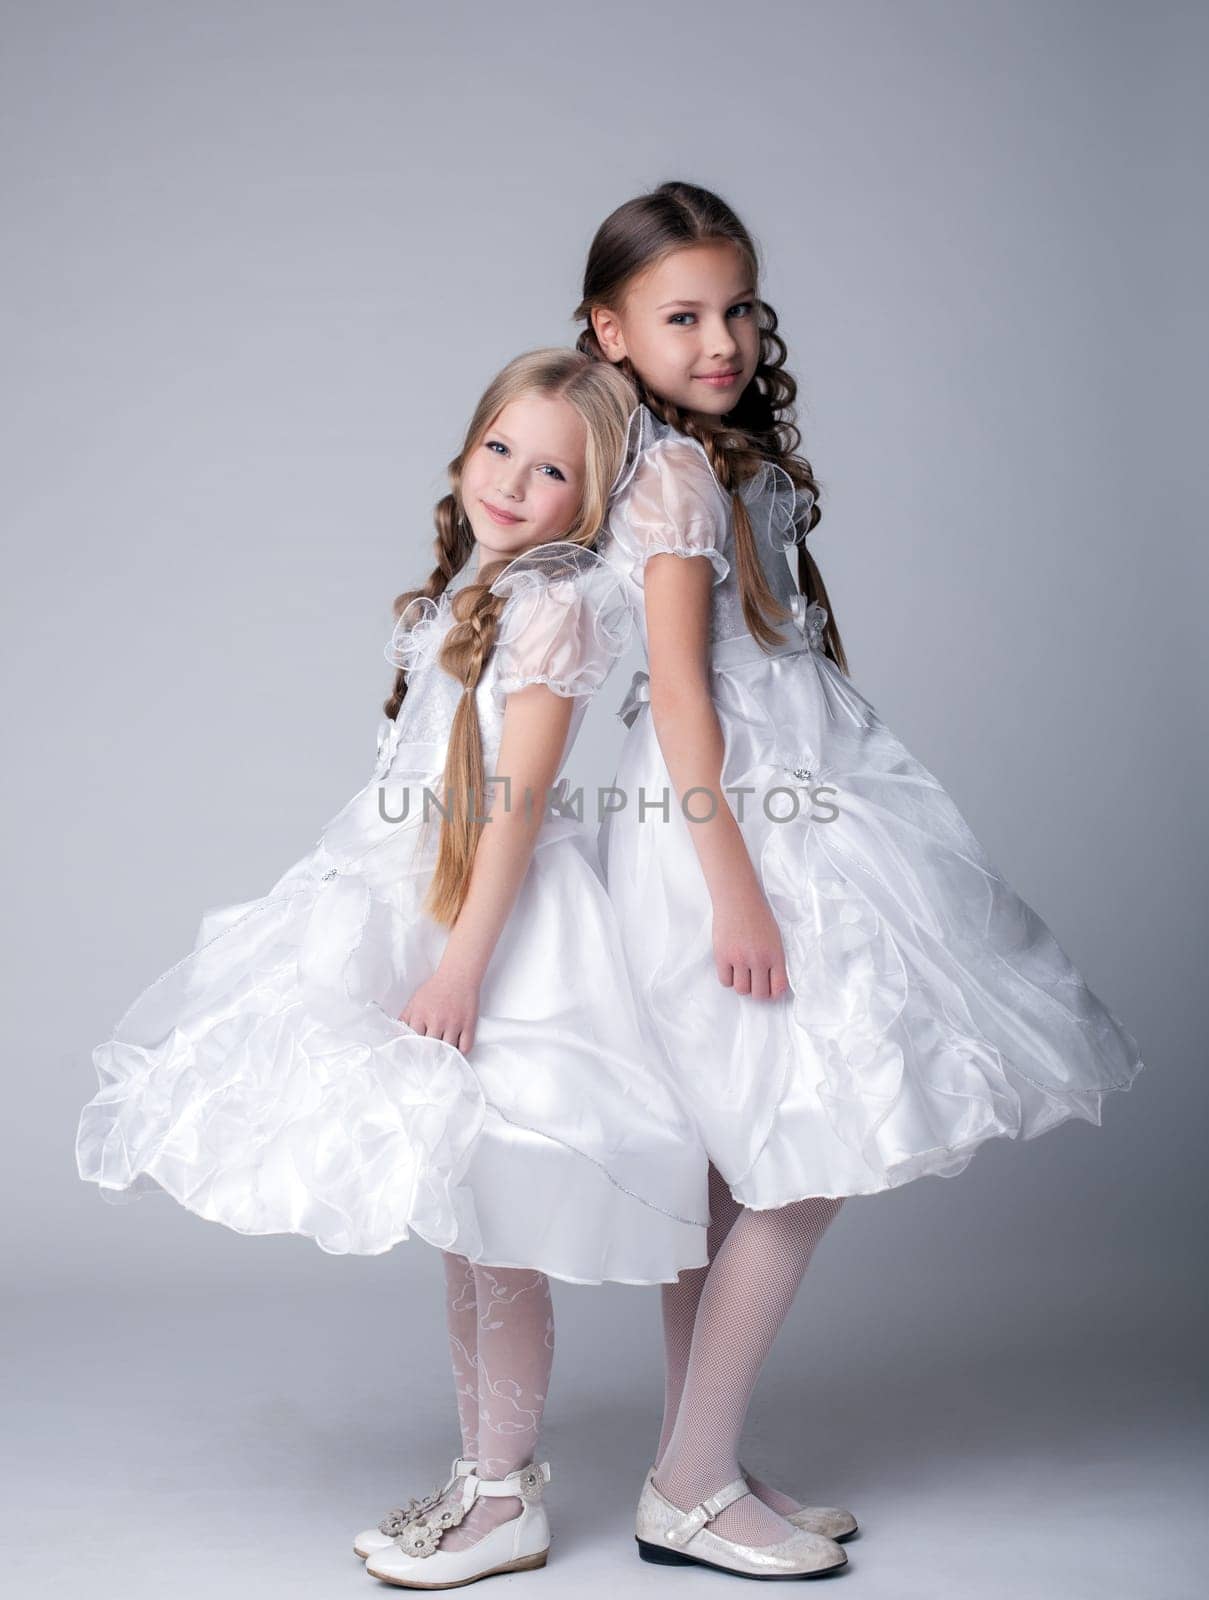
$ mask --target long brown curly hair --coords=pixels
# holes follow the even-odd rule
[[[616,364],[634,384],[641,402],[664,422],[701,443],[722,486],[731,493],[737,570],[744,617],[750,632],[764,645],[775,645],[782,638],[776,626],[789,616],[772,592],[757,553],[755,538],[739,487],[766,461],[783,469],[798,488],[813,495],[806,534],[821,521],[819,486],[809,461],[798,452],[802,436],[793,419],[798,384],[784,366],[788,348],[779,333],[777,313],[767,301],[756,298],[761,337],[759,359],[753,378],[717,430],[702,428],[686,412],[651,391],[627,357]],[[592,311],[598,307],[620,312],[628,286],[637,275],[674,251],[719,240],[738,248],[757,286],[760,265],[754,239],[728,204],[711,191],[680,181],[670,181],[617,207],[599,226],[588,252],[581,300],[573,317],[586,323],[576,347],[597,361],[607,361],[593,328]],[[828,611],[823,648],[842,671],[848,672],[847,660],[822,575],[803,541],[797,544],[797,583],[807,602],[816,601]]]
[[[476,542],[460,496],[463,465],[510,401],[531,394],[565,399],[584,420],[587,435],[583,492],[575,520],[561,539],[592,548],[603,524],[610,488],[622,465],[629,417],[636,404],[635,390],[621,372],[571,348],[544,348],[522,354],[506,365],[489,384],[473,413],[461,448],[446,467],[451,488],[434,507],[434,567],[424,585],[398,594],[392,606],[396,622],[420,596],[436,600],[472,558]],[[491,587],[513,557],[483,563],[474,582],[462,586],[451,598],[454,622],[444,637],[437,662],[464,687],[450,732],[444,772],[439,853],[423,908],[439,923],[452,926],[464,902],[483,821],[479,815],[485,784],[482,739],[475,692],[495,645],[505,596],[491,594]],[[388,718],[396,719],[408,691],[408,672],[401,666],[383,709]]]

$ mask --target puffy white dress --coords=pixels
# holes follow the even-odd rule
[[[536,1268],[569,1281],[659,1283],[705,1261],[706,1159],[683,1109],[659,1072],[659,1051],[629,990],[619,932],[601,877],[594,830],[588,822],[549,806],[511,916],[485,974],[475,1040],[468,1054],[414,1032],[397,1016],[440,959],[449,932],[420,909],[437,857],[441,784],[450,726],[462,689],[435,659],[453,617],[449,595],[414,601],[397,624],[386,654],[409,669],[409,689],[396,720],[383,720],[374,774],[264,897],[206,912],[191,952],[140,994],[93,1056],[102,1088],[82,1111],[77,1138],[78,1171],[111,1198],[162,1188],[195,1213],[248,1234],[299,1232],[333,1253],[379,1254],[414,1233],[485,1264]],[[492,586],[506,598],[495,648],[476,691],[487,775],[495,771],[507,693],[537,681],[574,700],[569,751],[588,701],[629,639],[632,615],[619,579],[594,552],[560,541],[516,557]]]
[[[710,641],[713,699],[724,736],[723,784],[783,936],[790,990],[777,1001],[755,1001],[720,985],[713,960],[711,907],[702,872],[652,725],[646,672],[637,673],[620,715],[629,725],[616,781],[628,801],[601,824],[602,858],[634,979],[712,1160],[742,1203],[760,1210],[806,1197],[880,1192],[926,1174],[954,1176],[992,1136],[1031,1138],[1074,1116],[1099,1124],[1104,1094],[1129,1087],[1141,1067],[1136,1042],[1085,983],[1041,918],[1017,895],[988,858],[941,784],[903,745],[820,646],[827,613],[798,594],[786,556],[803,533],[806,507],[784,470],[768,464],[741,489],[772,591],[794,613],[778,651],[766,652],[746,629],[737,582],[729,497],[719,485],[703,448],[639,406],[631,422],[631,453],[615,486],[601,552],[626,579],[644,634],[643,565],[656,552],[705,557],[713,568]],[[667,822],[658,806],[670,794]]]

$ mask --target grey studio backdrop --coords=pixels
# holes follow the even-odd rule
[[[348,1546],[353,1530],[437,1481],[457,1446],[437,1255],[417,1240],[379,1258],[327,1257],[306,1239],[239,1237],[157,1196],[112,1209],[74,1176],[75,1118],[96,1085],[89,1054],[136,992],[188,949],[203,909],[261,895],[367,776],[388,672],[381,656],[393,595],[426,572],[431,508],[474,399],[495,369],[522,348],[568,341],[584,249],[608,209],[670,175],[710,184],[733,201],[762,243],[826,508],[815,542],[860,688],[951,792],[987,849],[1140,1042],[1148,1070],[1090,1126],[985,1148],[963,1175],[850,1202],[823,1243],[755,1395],[747,1462],[812,1499],[853,1506],[865,1527],[841,1582],[868,1596],[1186,1596],[1201,1591],[1203,1270],[1206,1028],[1206,714],[1203,221],[1194,202],[1206,17],[1194,5],[861,3],[743,5],[51,4],[3,7],[5,661],[7,738],[6,1357],[5,1582],[14,1594],[331,1596],[369,1592]],[[657,1293],[557,1286],[558,1349],[545,1433],[556,1544],[548,1570],[508,1581],[516,1592],[686,1594],[726,1580],[639,1565],[631,1513],[657,1435],[661,1389]],[[571,771],[588,785],[611,779],[628,662],[591,710]]]

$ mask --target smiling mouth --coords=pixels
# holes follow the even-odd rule
[[[480,502],[495,521],[502,525],[513,525],[525,519],[503,511],[482,499]]]
[[[735,381],[740,374],[738,368],[735,371],[697,375],[699,380],[709,383],[719,387],[727,386]]]

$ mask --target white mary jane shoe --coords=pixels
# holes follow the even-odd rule
[[[549,1463],[525,1466],[498,1480],[484,1480],[473,1473],[466,1476],[460,1504],[410,1521],[388,1548],[370,1555],[365,1572],[395,1586],[423,1589],[452,1588],[494,1575],[545,1567],[550,1541],[550,1528],[542,1498],[544,1486],[550,1479]],[[491,1530],[472,1547],[454,1551],[439,1550],[440,1541],[447,1528],[459,1525],[478,1496],[520,1498],[522,1505],[521,1513]]]
[[[431,1509],[455,1486],[459,1479],[476,1473],[478,1463],[472,1459],[458,1457],[453,1461],[449,1478],[443,1486],[421,1499],[413,1498],[407,1507],[390,1511],[375,1528],[366,1529],[356,1535],[353,1547],[355,1554],[364,1560],[374,1553],[391,1548],[396,1537],[404,1528]]]
[[[853,1514],[845,1508],[821,1506],[802,1506],[796,1512],[785,1514],[785,1519],[800,1530],[817,1534],[839,1542],[849,1540],[858,1530],[858,1523]],[[747,1470],[740,1464],[740,1471],[746,1480],[748,1476]]]
[[[642,1559],[664,1565],[698,1564],[752,1579],[806,1579],[834,1572],[847,1565],[847,1555],[834,1540],[799,1529],[771,1546],[746,1545],[709,1532],[707,1525],[725,1509],[751,1491],[744,1478],[737,1479],[687,1513],[669,1502],[654,1486],[652,1473],[648,1475],[637,1510],[636,1537]]]

